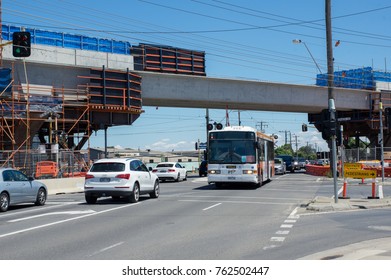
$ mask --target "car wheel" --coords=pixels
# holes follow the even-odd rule
[[[40,188],[37,194],[36,201],[35,200],[35,205],[39,206],[43,206],[46,202],[47,194],[46,195],[46,190],[44,188]]]
[[[158,198],[160,193],[160,187],[159,182],[160,181],[156,180],[154,186],[154,188],[153,192],[150,193],[150,197],[153,198]]]
[[[177,178],[174,180],[177,182],[179,182],[180,178],[180,173],[178,173]]]
[[[140,193],[140,188],[138,184],[139,183],[135,183],[133,189],[132,194],[127,198],[128,202],[133,203],[135,203],[139,201]]]
[[[85,199],[88,205],[89,204],[95,204],[97,201],[97,197],[92,196],[92,195],[87,194],[85,195]]]
[[[188,180],[187,179],[187,173],[185,173],[185,176],[183,180],[184,181]]]
[[[9,204],[9,195],[8,197],[7,193],[1,193],[0,196],[0,212],[6,212],[8,210]]]

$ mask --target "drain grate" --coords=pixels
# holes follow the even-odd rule
[[[337,259],[344,256],[342,255],[333,255],[331,256],[327,256],[320,259],[323,260],[330,260]]]

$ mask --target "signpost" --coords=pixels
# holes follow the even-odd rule
[[[372,196],[367,197],[370,199],[376,199],[380,198],[376,196],[376,184],[377,170],[365,170],[361,169],[362,165],[358,163],[347,163],[345,164],[344,175],[345,179],[344,180],[343,191],[343,195],[341,198],[347,199],[350,198],[346,196],[347,188],[347,179],[345,178],[362,178],[360,179],[368,178],[372,178]]]

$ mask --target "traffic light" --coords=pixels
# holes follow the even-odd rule
[[[308,131],[308,128],[306,124],[302,124],[302,131],[304,132]]]
[[[16,57],[29,57],[31,53],[31,36],[30,32],[14,32],[13,35],[13,56]]]

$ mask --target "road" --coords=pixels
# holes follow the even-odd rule
[[[332,181],[300,173],[295,173],[275,177],[272,181],[259,188],[227,188],[217,189],[212,185],[208,185],[205,177],[189,177],[187,181],[161,183],[161,196],[157,199],[150,199],[148,195],[142,198],[139,203],[133,204],[101,198],[95,206],[86,204],[82,193],[49,196],[46,206],[40,207],[25,205],[10,208],[8,212],[0,214],[0,244],[2,251],[0,258],[6,260],[153,260],[253,260],[257,259],[272,260],[291,260],[298,259],[317,252],[361,241],[389,236],[391,229],[390,208],[381,209],[323,213],[307,213],[302,206],[317,195],[333,196]],[[352,195],[370,194],[370,187],[350,191]],[[384,186],[384,195],[388,196],[391,191]]]

